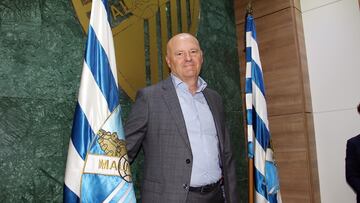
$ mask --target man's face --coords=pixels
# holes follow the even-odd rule
[[[181,34],[176,36],[169,41],[167,48],[167,52],[166,61],[173,74],[183,81],[186,81],[190,79],[194,79],[198,77],[200,73],[201,68],[203,61],[202,51],[201,50],[198,41],[192,36],[188,34]]]

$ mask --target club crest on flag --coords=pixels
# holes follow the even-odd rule
[[[184,32],[195,34],[198,26],[200,11],[200,0],[165,0],[161,1],[155,0],[113,0],[109,2],[110,18],[115,47],[116,58],[118,70],[118,78],[120,86],[130,98],[135,99],[136,92],[140,89],[150,84],[155,84],[168,76],[169,72],[165,59],[166,48],[166,44],[169,38],[177,33]],[[91,2],[90,0],[72,0],[73,5],[79,20],[84,30],[88,30]],[[132,67],[128,69],[122,67]]]
[[[128,182],[132,182],[131,174],[130,169],[130,165],[128,161],[127,154],[126,145],[122,127],[119,122],[120,116],[120,106],[118,106],[113,112],[101,129],[98,131],[97,136],[98,134],[97,142],[93,142],[89,153],[85,161],[85,166],[84,173],[94,174],[109,175],[120,176]]]
[[[126,148],[126,144],[124,140],[120,140],[116,132],[111,133],[110,131],[106,131],[102,129],[98,132],[99,137],[98,142],[99,143],[101,148],[106,154],[107,155],[111,157],[119,157],[118,165],[113,168],[117,169],[121,177],[128,182],[132,182],[130,167],[127,156]],[[107,167],[108,166],[108,162],[106,162],[105,166]],[[99,161],[99,166],[103,165]]]

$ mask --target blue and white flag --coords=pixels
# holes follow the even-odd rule
[[[273,152],[271,148],[270,139],[271,137],[269,127],[267,112],[267,107],[265,97],[265,91],[263,79],[263,75],[256,38],[256,33],[254,20],[252,16],[248,14],[246,24],[246,82],[245,87],[246,99],[247,121],[248,147],[249,158],[253,159],[254,167],[254,188],[255,186],[254,197],[255,203],[273,203],[282,202],[280,192],[277,170],[273,158]]]
[[[93,0],[83,68],[78,98],[78,102],[75,111],[72,133],[69,145],[65,176],[64,195],[64,202],[97,202],[122,202],[131,203],[136,201],[126,149],[124,132],[121,119],[121,109],[119,101],[119,90],[113,40],[111,28],[108,19],[108,11],[107,0]]]

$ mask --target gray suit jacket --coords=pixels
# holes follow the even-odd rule
[[[159,203],[186,202],[191,175],[192,165],[192,153],[182,112],[175,88],[170,77],[169,78],[154,85],[143,89],[138,92],[130,114],[125,126],[125,131],[129,161],[132,162],[142,146],[144,153],[144,170],[141,193],[142,202],[148,203],[149,202]],[[238,202],[238,193],[236,185],[236,180],[235,163],[231,147],[230,136],[225,126],[225,122],[224,111],[221,98],[216,92],[206,87],[203,92],[213,115],[220,145],[220,156],[222,164],[222,170],[224,181],[225,196],[227,203],[234,203]]]

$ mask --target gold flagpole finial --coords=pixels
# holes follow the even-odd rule
[[[252,15],[253,11],[252,4],[252,0],[249,0],[247,6],[246,11],[248,12],[246,13]]]

